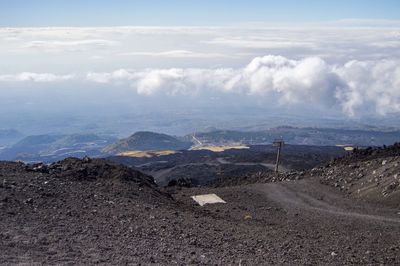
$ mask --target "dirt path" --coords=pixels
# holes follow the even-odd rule
[[[219,240],[214,230],[235,238],[226,242],[218,254],[223,254],[231,243],[237,265],[242,258],[247,257],[246,262],[242,261],[242,265],[378,265],[400,265],[400,258],[398,254],[400,250],[400,217],[397,210],[380,206],[376,206],[352,199],[330,187],[320,184],[318,180],[301,180],[295,181],[212,188],[198,188],[184,189],[174,197],[199,212],[199,216],[207,220],[204,224],[211,225],[214,232],[206,237],[210,241]],[[207,205],[203,207],[195,206],[189,195],[215,193],[228,203],[220,205]],[[246,252],[238,256],[239,246],[246,246]],[[252,252],[252,248],[262,251],[254,256],[248,257]],[[217,251],[220,245],[211,247]]]
[[[279,204],[285,209],[289,211],[306,211],[327,216],[343,216],[352,219],[359,219],[364,221],[369,220],[400,224],[400,215],[397,215],[396,210],[392,211],[388,210],[382,213],[376,214],[374,212],[382,212],[382,210],[375,210],[368,206],[356,205],[354,204],[354,200],[344,198],[336,192],[326,187],[307,180],[296,182],[271,183],[254,186],[254,190],[264,193],[267,198]]]

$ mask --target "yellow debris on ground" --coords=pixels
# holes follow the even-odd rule
[[[136,150],[132,151],[126,151],[118,154],[118,156],[135,157],[144,157],[148,158],[166,155],[169,155],[179,153],[176,151],[171,150],[153,151],[143,151]]]
[[[215,152],[222,152],[226,150],[233,149],[249,149],[249,147],[244,145],[235,145],[219,146],[210,145],[206,146],[200,146],[192,148],[192,150],[209,150]]]
[[[252,216],[250,215],[245,215],[244,218],[244,220],[248,220],[252,219]]]

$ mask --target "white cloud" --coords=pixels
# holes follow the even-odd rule
[[[329,24],[306,27],[289,26],[285,27],[215,27],[101,27],[85,28],[81,27],[49,28],[0,28],[0,68],[17,74],[0,75],[0,81],[5,82],[31,81],[36,82],[50,82],[74,80],[90,83],[84,85],[94,86],[98,83],[113,85],[131,86],[139,95],[193,95],[201,97],[213,94],[238,95],[237,102],[246,97],[268,102],[277,102],[283,105],[310,104],[320,105],[342,111],[351,116],[374,112],[381,114],[399,113],[400,63],[400,30],[391,26],[396,25],[397,21],[367,21],[345,20]],[[51,73],[77,73],[77,75],[60,75]],[[274,54],[274,56],[259,56],[265,54]],[[380,27],[369,27],[374,24]]]
[[[13,36],[17,35],[25,38],[66,39],[78,40],[95,37],[96,36],[108,36],[112,35],[116,36],[121,35],[173,35],[193,35],[214,34],[222,29],[224,27],[188,27],[184,26],[168,27],[158,26],[160,27],[152,26],[119,26],[115,27],[34,27],[16,28],[0,27],[0,35],[4,35]]]
[[[219,53],[204,53],[194,52],[186,50],[170,50],[172,51],[156,52],[132,52],[122,53],[119,55],[124,56],[147,56],[156,57],[175,58],[216,58],[227,57],[229,56]]]
[[[362,112],[366,109],[373,109],[379,114],[384,115],[388,113],[396,113],[400,112],[400,66],[399,61],[390,60],[370,61],[358,61],[354,60],[347,63],[341,68],[336,69],[337,74],[346,82],[347,87],[338,91],[338,98],[342,101],[343,110],[350,115],[355,115]]]
[[[203,41],[203,43],[221,45],[239,48],[244,48],[265,49],[269,49],[298,48],[315,48],[317,45],[312,42],[303,41],[295,40],[276,40],[272,38],[271,39],[255,38],[249,38],[245,39],[241,37],[234,38],[216,38],[212,40],[208,41]]]
[[[235,82],[230,83],[231,88],[240,87],[246,89],[248,94],[265,95],[277,94],[281,103],[286,104],[307,102],[316,103],[322,102],[331,104],[334,100],[333,95],[336,86],[340,83],[335,75],[327,64],[321,58],[308,58],[298,61],[292,60],[279,56],[266,56],[264,57],[258,57],[252,60],[243,70],[238,76],[234,77]]]
[[[212,92],[257,96],[266,101],[279,101],[282,105],[303,104],[313,104],[332,108],[337,107],[350,116],[360,115],[364,111],[373,109],[377,113],[382,115],[400,112],[400,66],[398,61],[387,60],[371,61],[351,61],[343,65],[329,64],[319,57],[311,57],[300,60],[293,60],[280,56],[265,56],[255,58],[244,68],[195,69],[191,68],[151,69],[140,71],[131,71],[123,69],[109,73],[89,73],[86,78],[91,81],[105,83],[127,84],[135,88],[138,94],[147,96],[156,95],[196,95],[200,96]]]
[[[110,46],[114,46],[118,44],[118,42],[114,41],[99,39],[88,39],[86,40],[74,40],[72,41],[68,40],[58,41],[60,40],[44,41],[33,41],[29,42],[22,47],[25,48],[30,48],[43,50],[54,51],[61,51],[59,52],[68,51],[79,51],[91,49],[96,48],[102,48]]]
[[[119,69],[121,70],[117,70],[110,73],[103,72],[103,73],[94,72],[90,72],[86,75],[86,79],[93,82],[102,83],[118,82],[125,81],[125,82],[131,80],[136,76],[135,74],[124,69]]]
[[[380,48],[400,48],[400,40],[396,41],[386,41],[374,42],[369,45],[374,46]]]
[[[49,82],[64,81],[71,80],[75,78],[75,75],[69,74],[71,75],[58,75],[50,73],[39,73],[25,72],[21,72],[23,73],[16,74],[12,74],[0,75],[0,81],[7,82],[21,82],[25,81],[38,82]]]
[[[316,105],[327,108],[340,109],[349,116],[362,116],[372,112],[377,114],[384,115],[391,113],[400,113],[400,65],[398,60],[385,60],[364,61],[354,60],[341,64],[330,64],[318,57],[309,57],[299,60],[295,60],[280,56],[269,56],[255,58],[243,68],[176,68],[135,70],[121,69],[110,72],[88,72],[86,76],[70,74],[62,75],[50,73],[40,73],[24,72],[16,74],[6,74],[0,75],[0,82],[66,82],[72,80],[83,82],[84,81],[114,85],[131,86],[137,94],[149,97],[155,95],[208,97],[216,94],[229,95],[237,95],[239,102],[242,97],[254,97],[267,103],[279,103],[283,105]]]
[[[384,28],[391,27],[400,27],[400,20],[380,19],[361,19],[350,18],[346,19],[343,19],[335,21],[333,21],[329,23],[322,23],[324,24],[333,26],[356,27],[386,27]]]
[[[392,28],[369,28],[339,27],[335,26],[317,27],[298,27],[294,26],[280,27],[133,27],[94,27],[0,28],[0,39],[8,41],[0,42],[0,57],[8,56],[14,64],[20,64],[20,69],[15,71],[23,71],[27,63],[35,64],[38,51],[53,53],[39,61],[51,61],[57,59],[64,60],[58,64],[63,71],[76,71],[76,67],[86,65],[86,71],[96,68],[99,61],[106,65],[102,69],[116,69],[122,65],[133,68],[160,67],[206,67],[218,65],[228,67],[240,65],[254,56],[265,54],[272,54],[298,58],[321,56],[328,61],[333,60],[343,62],[353,59],[364,60],[378,58],[389,58],[395,56],[400,56],[400,52],[394,50],[398,48],[399,36],[399,30]],[[136,60],[135,56],[147,56],[148,60]],[[94,56],[105,60],[85,60]],[[170,58],[183,58],[189,60],[168,60]],[[41,71],[53,71],[54,64],[47,69]],[[0,68],[7,64],[0,62]],[[53,54],[60,57],[52,59]],[[74,55],[68,52],[79,52]],[[67,61],[63,55],[69,56]]]
[[[160,90],[164,88],[169,88],[168,94],[173,94],[178,93],[185,94],[188,88],[188,82],[185,82],[184,79],[187,75],[186,75],[184,70],[180,69],[168,69],[164,70],[156,70],[150,71],[141,75],[136,84],[138,93],[144,95],[152,95],[156,93]]]

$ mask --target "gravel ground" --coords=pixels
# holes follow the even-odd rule
[[[159,190],[150,177],[125,167],[102,160],[76,160],[71,159],[49,166],[27,166],[17,163],[0,163],[0,263],[4,265],[17,264],[119,264],[164,265],[315,265],[396,265],[400,264],[400,216],[397,209],[360,201],[350,198],[333,187],[320,184],[319,179],[299,180],[260,184],[252,184],[213,188],[183,188],[173,187]],[[214,192],[228,203],[198,207],[189,196]]]

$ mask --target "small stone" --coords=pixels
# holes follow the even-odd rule
[[[90,163],[91,161],[92,160],[88,157],[86,156],[81,160],[85,163]]]
[[[250,215],[245,215],[244,218],[244,220],[248,220],[252,219],[252,216]]]
[[[331,256],[333,257],[339,255],[337,253],[333,251],[332,253],[331,251]]]
[[[25,202],[25,203],[30,204],[34,203],[33,202],[33,199],[32,198],[28,198]]]

